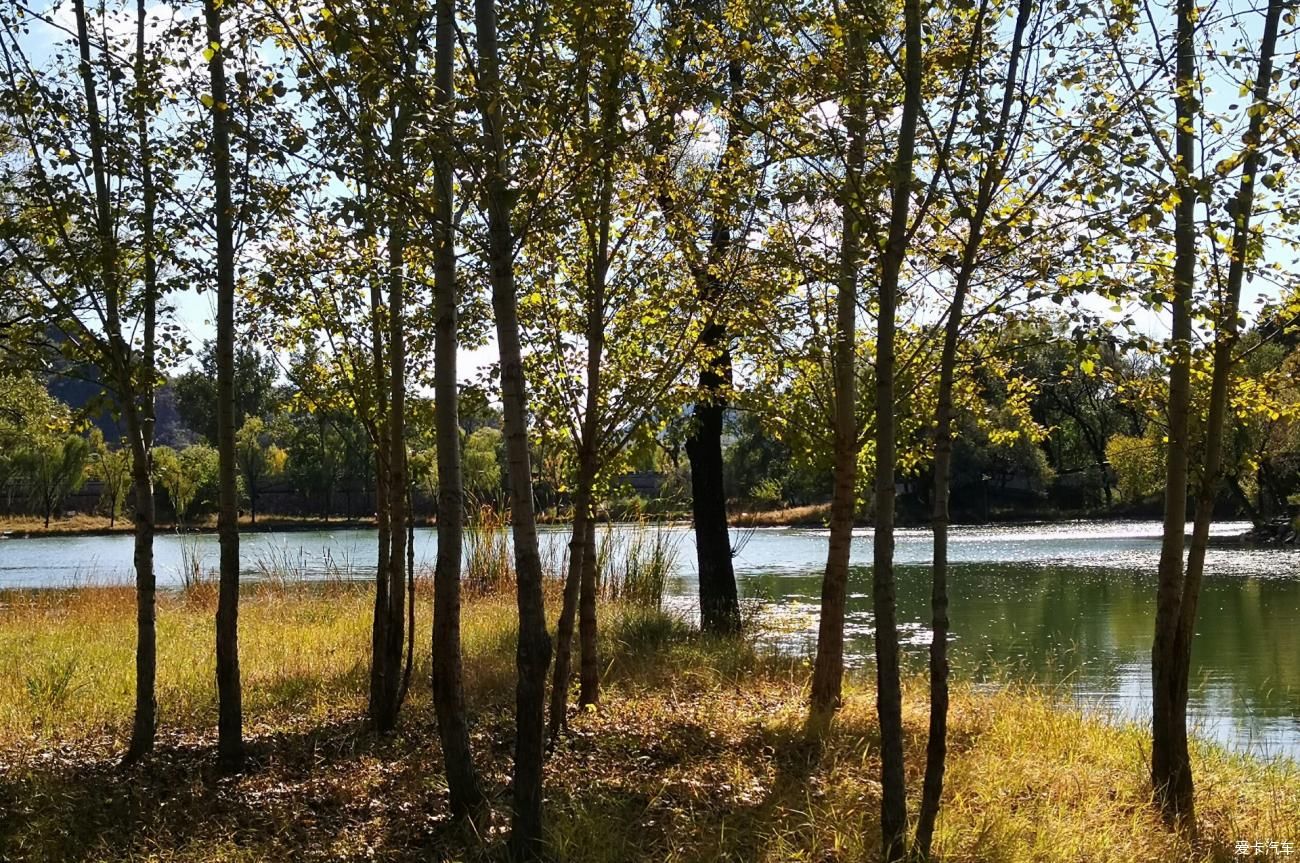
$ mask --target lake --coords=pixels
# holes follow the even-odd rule
[[[1149,662],[1160,529],[1157,522],[1077,522],[1047,525],[956,527],[950,535],[953,659],[956,672],[976,681],[1027,680],[1062,688],[1084,708],[1124,718],[1142,718],[1149,705]],[[1264,550],[1222,545],[1209,550],[1193,662],[1191,712],[1199,734],[1243,752],[1300,759],[1300,551]],[[817,606],[829,532],[817,529],[776,528],[734,531],[739,589],[762,624],[762,640],[780,650],[811,653],[815,641]],[[128,535],[0,540],[0,588],[61,587],[105,581],[130,581],[132,541]],[[368,578],[376,559],[374,530],[245,533],[240,546],[244,570],[251,578],[271,569],[304,577]],[[923,668],[928,638],[930,531],[906,528],[897,534],[899,620],[909,661]],[[850,662],[860,665],[871,663],[871,529],[855,531],[847,622]],[[159,535],[156,549],[160,586],[177,586],[187,559],[216,567],[217,537]],[[663,528],[678,553],[669,603],[690,614],[695,590],[694,546],[688,527]],[[419,529],[416,539],[417,560],[431,565],[437,543],[433,530]],[[559,559],[568,535],[559,528],[543,530],[544,555]],[[1213,530],[1220,538],[1246,530],[1246,523],[1220,523]],[[629,527],[614,527],[615,536],[626,540]]]

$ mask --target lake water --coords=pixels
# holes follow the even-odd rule
[[[1087,709],[1139,719],[1149,705],[1149,662],[1160,525],[1154,522],[1081,522],[1067,524],[955,528],[950,539],[953,661],[958,672],[976,680],[1026,679],[1063,688]],[[1227,544],[1209,551],[1195,647],[1191,712],[1199,733],[1242,751],[1300,759],[1300,551],[1237,548]],[[736,531],[736,566],[741,592],[763,623],[764,639],[780,649],[811,653],[815,641],[817,606],[828,535],[827,530],[783,528]],[[131,579],[130,536],[0,539],[0,588],[61,586]],[[246,534],[240,543],[245,572],[252,577],[272,568],[306,577],[369,577],[376,560],[374,531],[344,530]],[[928,638],[930,533],[910,528],[897,533],[899,619],[910,661],[923,666]],[[847,624],[851,663],[871,663],[871,530],[855,531]],[[217,537],[162,535],[156,545],[160,585],[177,585],[187,557],[196,555],[205,568],[217,565]],[[694,549],[689,528],[663,528],[678,553],[669,603],[689,614],[696,589]],[[568,536],[562,529],[543,530],[544,553],[558,560]],[[433,562],[435,532],[421,528],[416,539],[417,560]],[[1242,533],[1249,525],[1223,522],[1213,532],[1221,538]]]

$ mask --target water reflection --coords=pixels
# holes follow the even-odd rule
[[[951,575],[953,664],[961,673],[980,681],[1008,676],[1064,687],[1084,704],[1137,719],[1149,706],[1149,663],[1155,587],[1154,574],[1125,569],[1003,563],[956,564]],[[1192,671],[1194,683],[1190,711],[1203,734],[1233,746],[1268,755],[1300,756],[1300,580],[1269,576],[1214,576],[1204,583]],[[816,634],[818,577],[779,571],[751,573],[745,580],[748,595],[764,599],[771,642],[789,650],[812,652]],[[929,576],[927,567],[903,566],[898,571],[898,602],[905,654],[916,667],[923,667],[928,641]],[[860,661],[868,661],[873,650],[869,568],[853,568],[846,623],[850,652]]]

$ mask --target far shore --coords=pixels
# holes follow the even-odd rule
[[[105,516],[78,513],[51,520],[47,527],[40,517],[0,516],[0,539],[94,536],[104,536],[133,533],[133,525],[129,518],[119,518],[112,522]],[[1055,511],[1005,511],[990,513],[987,519],[953,518],[953,526],[1055,524],[1070,522],[1136,521],[1153,520],[1147,514],[1127,511],[1099,511],[1077,512]],[[239,520],[240,533],[374,530],[376,525],[374,517],[264,515],[253,520],[245,513]],[[825,528],[829,517],[829,503],[763,510],[737,509],[728,514],[732,528]],[[625,524],[648,523],[690,525],[690,511],[639,513],[632,512],[601,513],[602,520]],[[157,533],[211,534],[217,531],[216,516],[208,516],[183,525],[159,521]],[[562,511],[539,514],[539,523],[554,526],[569,524],[570,513]],[[1212,538],[1215,544],[1259,544],[1247,532],[1239,536]],[[900,520],[899,527],[929,527],[928,521]],[[417,518],[416,527],[435,527],[436,519],[428,516]],[[855,522],[857,527],[871,527],[871,519],[861,517]]]

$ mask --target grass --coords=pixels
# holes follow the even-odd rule
[[[422,652],[398,734],[377,740],[364,723],[371,595],[358,584],[283,584],[247,590],[241,610],[241,656],[250,768],[236,778],[218,775],[214,750],[215,692],[212,669],[212,596],[202,591],[162,596],[159,611],[159,703],[163,729],[158,753],[138,767],[119,768],[132,706],[133,596],[126,588],[0,594],[0,861],[480,860],[500,851],[505,828],[512,736],[514,605],[509,595],[479,594],[465,605],[463,632],[474,749],[495,800],[496,820],[479,837],[449,820],[427,682],[429,656]],[[614,602],[603,607],[601,632],[606,689],[600,709],[573,716],[571,733],[548,759],[546,812],[552,853],[560,861],[852,861],[877,859],[879,793],[874,699],[866,680],[850,678],[846,707],[819,746],[802,732],[806,665],[745,642],[710,640],[663,613]],[[1010,687],[991,694],[959,686],[953,695],[950,774],[936,847],[941,861],[1232,861],[1236,839],[1300,842],[1300,772],[1290,764],[1265,764],[1206,745],[1196,747],[1200,833],[1194,840],[1164,830],[1147,804],[1149,743],[1143,730],[1090,720],[1041,691]],[[923,680],[907,683],[905,715],[910,789],[918,792],[926,721]],[[428,633],[428,584],[420,584],[420,633]]]
[[[134,529],[131,520],[125,517],[117,518],[110,528],[110,519],[106,516],[80,513],[72,516],[51,518],[48,528],[44,524],[43,516],[7,515],[0,516],[0,535],[11,534],[24,536],[97,534],[102,533],[129,533]]]
[[[636,522],[627,532],[615,534],[612,523],[607,523],[603,529],[598,528],[597,565],[600,595],[608,601],[616,602],[623,601],[642,607],[658,609],[662,607],[667,585],[676,565],[679,539],[666,531],[662,523]]]
[[[52,518],[48,527],[44,525],[42,517],[22,515],[0,515],[0,535],[9,534],[30,537],[113,534],[129,534],[135,529],[129,516],[118,517],[113,523],[107,516],[91,513],[79,513],[72,515]],[[313,530],[324,528],[374,528],[374,517],[348,517],[337,515],[325,519],[316,516],[260,515],[254,524],[249,515],[245,514],[238,519],[242,532]],[[217,528],[216,514],[207,514],[186,520],[180,528],[185,531],[215,532]],[[159,533],[174,531],[179,526],[164,520],[157,523]]]
[[[785,526],[824,527],[829,518],[830,504],[813,504],[802,506],[768,510],[759,510],[733,513],[730,519],[731,525],[739,527],[780,527]]]

